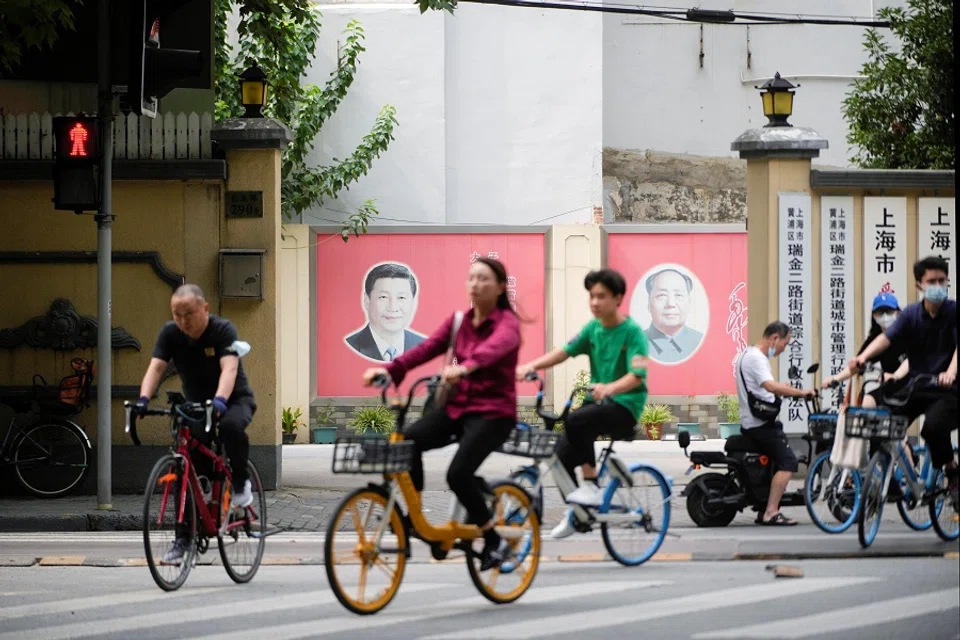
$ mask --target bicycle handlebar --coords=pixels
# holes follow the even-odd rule
[[[204,429],[207,434],[211,431],[213,422],[213,404],[211,399],[202,403],[190,402],[177,402],[175,397],[169,397],[170,408],[164,409],[145,409],[142,416],[134,412],[137,403],[124,400],[125,420],[125,433],[129,434],[135,446],[141,445],[136,428],[136,419],[148,416],[168,416],[173,415],[174,411],[180,407],[197,408],[202,408],[205,414],[205,422]]]
[[[419,378],[413,382],[409,389],[406,402],[404,403],[398,400],[392,403],[388,402],[386,397],[387,391],[393,382],[391,378],[387,375],[379,374],[373,378],[370,385],[381,389],[381,400],[383,404],[391,408],[405,413],[412,402],[414,394],[418,387],[425,383],[440,383],[441,377],[437,374]],[[400,388],[394,385],[398,389]]]
[[[556,422],[564,421],[568,415],[572,407],[573,398],[581,389],[574,388],[565,403],[563,411],[559,414],[549,412],[543,409],[545,379],[535,371],[530,371],[524,377],[524,381],[538,381],[538,391],[536,399],[536,413],[544,420],[547,430],[553,431]],[[592,390],[595,385],[590,384],[585,388],[588,392]]]

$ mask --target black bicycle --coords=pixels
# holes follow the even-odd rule
[[[94,362],[75,357],[70,364],[75,373],[62,379],[58,387],[50,388],[40,374],[34,375],[32,389],[26,393],[8,394],[0,397],[0,402],[9,406],[15,411],[0,447],[0,465],[13,467],[15,476],[22,487],[33,496],[44,498],[59,498],[71,493],[81,486],[88,473],[92,454],[91,442],[82,428],[70,418],[89,406],[88,400],[91,383],[95,373]],[[22,425],[17,422],[17,417],[32,414],[34,418]]]

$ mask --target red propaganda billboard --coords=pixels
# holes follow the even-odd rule
[[[649,391],[650,395],[714,395],[720,392],[735,393],[733,360],[746,345],[747,299],[747,238],[745,233],[703,233],[651,234],[613,233],[608,235],[607,265],[622,272],[628,285],[625,308],[646,332],[650,344]]]
[[[373,391],[361,385],[361,371],[407,352],[434,332],[452,312],[469,308],[466,286],[468,268],[477,257],[493,257],[503,262],[508,271],[507,293],[521,315],[522,343],[520,361],[530,360],[544,352],[544,314],[545,290],[544,235],[537,233],[465,233],[461,234],[377,233],[350,239],[348,243],[321,234],[317,239],[317,363],[317,395],[323,397],[369,396]],[[438,372],[442,359],[438,358],[409,373],[402,387],[417,377]]]

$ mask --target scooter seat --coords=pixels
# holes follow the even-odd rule
[[[760,453],[759,449],[751,439],[742,435],[734,435],[727,438],[725,446],[725,452],[731,452]]]
[[[690,453],[690,461],[695,464],[716,464],[725,462],[728,458],[724,452],[714,451],[698,451]]]

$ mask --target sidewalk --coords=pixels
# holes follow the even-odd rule
[[[692,476],[683,475],[689,464],[675,442],[651,442],[617,443],[617,453],[627,461],[644,460],[673,478],[673,497],[668,535],[662,551],[699,558],[730,559],[741,556],[762,557],[789,557],[793,554],[826,557],[857,555],[933,555],[956,551],[957,544],[943,545],[933,531],[912,533],[902,523],[893,503],[886,506],[880,539],[870,550],[861,551],[856,541],[856,526],[842,536],[829,536],[814,527],[804,507],[784,508],[784,513],[800,524],[787,530],[756,526],[752,509],[738,514],[730,526],[720,529],[699,529],[690,521],[681,492]],[[292,534],[324,534],[333,511],[347,492],[370,481],[377,481],[377,476],[334,475],[330,473],[331,445],[295,445],[283,447],[283,489],[267,492],[268,523]],[[0,532],[140,531],[142,527],[143,495],[113,495],[113,511],[98,510],[96,496],[71,496],[57,500],[21,499],[0,499]],[[455,446],[424,454],[426,485],[423,501],[426,518],[435,523],[446,521],[452,493],[446,490],[445,473]],[[545,489],[544,536],[560,520],[566,508],[550,478]],[[528,459],[495,454],[481,467],[481,474],[489,478],[504,477]],[[722,449],[723,440],[693,443],[697,449]],[[582,537],[576,536],[556,544],[578,548]],[[596,552],[598,540],[584,545]],[[791,483],[791,490],[802,485],[800,480]]]

